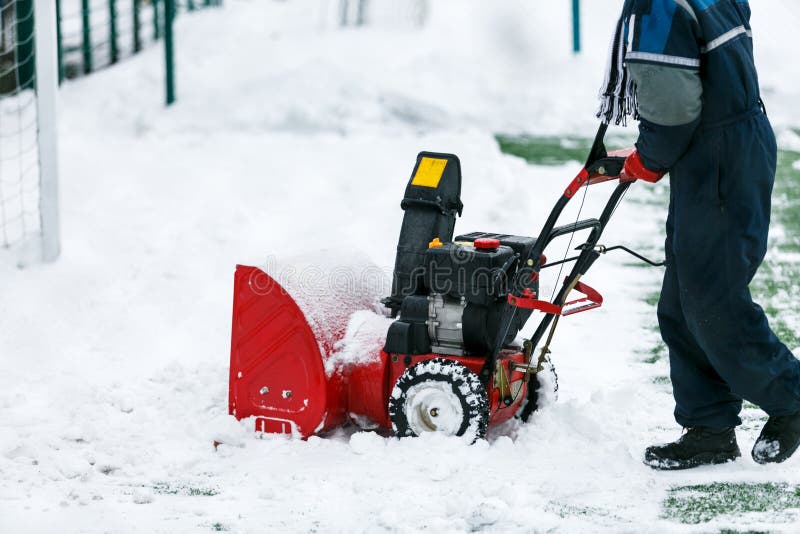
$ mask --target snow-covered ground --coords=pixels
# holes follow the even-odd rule
[[[116,67],[62,87],[60,132],[63,256],[55,265],[0,269],[0,532],[271,532],[373,532],[688,531],[741,527],[789,532],[796,528],[792,512],[741,518],[726,516],[696,528],[662,518],[662,503],[670,487],[715,482],[800,482],[799,459],[774,467],[757,466],[746,454],[759,429],[753,425],[738,432],[745,457],[734,464],[682,473],[655,473],[640,463],[645,445],[677,437],[669,388],[653,379],[667,374],[665,362],[647,366],[640,361],[656,341],[654,309],[642,298],[658,288],[659,271],[631,267],[624,257],[604,257],[586,278],[607,296],[603,309],[563,320],[552,350],[560,376],[560,399],[522,428],[507,428],[472,446],[440,437],[400,440],[349,430],[306,441],[270,436],[258,439],[227,415],[227,385],[233,265],[264,262],[271,257],[357,245],[378,265],[391,268],[402,214],[398,205],[418,150],[456,152],[463,163],[465,212],[456,230],[497,230],[525,235],[535,233],[579,163],[543,168],[500,153],[494,132],[592,136],[593,117],[608,38],[619,8],[617,0],[584,1],[584,54],[571,56],[569,2],[434,0],[428,25],[338,30],[324,24],[323,2],[228,0],[224,8],[181,17],[177,24],[179,104],[162,110],[162,51],[155,47]],[[800,64],[785,61],[799,50],[792,37],[800,19],[798,6],[753,0],[754,21],[765,99],[785,146],[800,146],[790,127],[800,125]],[[616,215],[604,241],[659,249],[664,207],[645,204],[650,194],[637,185]],[[594,211],[610,189],[599,186],[588,197],[583,214]],[[221,438],[227,443],[215,451],[211,441]]]

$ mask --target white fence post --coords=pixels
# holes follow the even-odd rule
[[[57,259],[60,253],[60,242],[58,184],[57,108],[58,74],[56,15],[55,1],[51,0],[35,0],[34,8],[38,134],[39,139],[40,187],[40,203],[42,238],[42,259],[46,262],[51,262]]]

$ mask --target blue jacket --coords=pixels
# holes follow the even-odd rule
[[[627,0],[625,8],[630,16],[625,29],[628,43],[626,62],[629,73],[636,80],[640,117],[640,134],[637,147],[646,166],[653,170],[670,170],[684,153],[699,129],[723,125],[758,109],[760,102],[758,79],[753,57],[753,45],[750,24],[750,7],[747,0]]]

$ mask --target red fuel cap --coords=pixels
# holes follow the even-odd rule
[[[501,244],[500,240],[492,238],[480,238],[475,240],[473,244],[476,250],[483,250],[492,251],[497,250]]]

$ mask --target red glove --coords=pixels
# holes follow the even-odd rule
[[[625,159],[624,167],[619,180],[623,182],[630,181],[642,180],[650,183],[657,183],[666,173],[665,171],[659,172],[652,171],[645,167],[638,152],[635,150]]]

